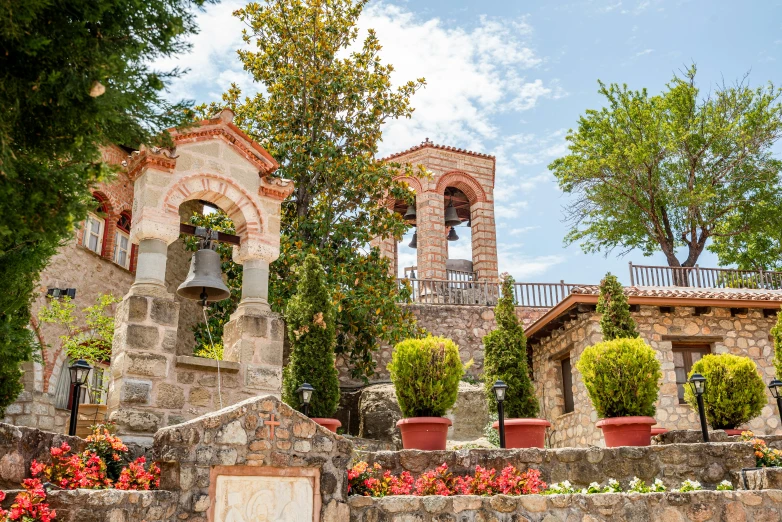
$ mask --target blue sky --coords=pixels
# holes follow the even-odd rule
[[[562,206],[569,204],[546,168],[550,161],[566,152],[564,136],[586,109],[602,107],[603,101],[597,93],[597,80],[623,83],[657,93],[673,75],[695,61],[703,92],[724,80],[730,83],[749,73],[749,85],[756,86],[771,81],[782,86],[782,0],[719,1],[613,0],[556,1],[466,0],[372,0],[360,21],[361,28],[374,27],[384,47],[381,57],[395,66],[397,83],[424,75],[429,85],[412,99],[416,110],[412,120],[392,123],[385,128],[381,155],[408,148],[428,138],[437,143],[489,153],[497,156],[496,204],[500,270],[510,272],[520,281],[595,283],[609,269],[628,284],[627,263],[665,265],[662,255],[646,258],[636,251],[624,257],[582,254],[577,244],[565,248],[562,241],[568,226],[562,222]],[[245,2],[226,0],[199,16],[201,33],[193,38],[193,52],[177,59],[175,64],[192,69],[188,75],[171,86],[171,97],[186,97],[200,102],[216,100],[231,82],[237,82],[248,92],[256,89],[236,57],[242,25],[230,14]],[[469,231],[459,228],[460,242],[452,243],[451,258],[469,257]],[[414,251],[401,247],[401,264],[414,263]],[[700,259],[700,266],[716,266],[716,259],[706,252]]]

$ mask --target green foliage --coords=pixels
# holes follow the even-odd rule
[[[8,404],[22,387],[12,381],[19,375],[18,364],[30,358],[34,345],[28,327],[32,294],[41,270],[93,204],[90,189],[94,182],[108,179],[112,170],[102,163],[100,147],[111,143],[132,147],[155,141],[161,130],[189,121],[185,103],[169,103],[164,95],[168,83],[182,71],[153,69],[148,64],[188,48],[187,36],[196,31],[194,9],[212,0],[0,0],[0,139],[0,275],[6,287],[0,299],[0,408]]]
[[[492,388],[497,379],[504,381],[508,386],[504,407],[505,415],[509,418],[536,418],[539,411],[539,404],[529,374],[526,340],[522,326],[515,312],[513,289],[514,279],[505,273],[502,284],[502,295],[495,309],[495,317],[498,327],[483,338],[484,350],[484,386],[490,412],[496,412],[497,406]]]
[[[726,233],[716,236],[713,241],[707,248],[718,255],[720,265],[734,265],[741,269],[748,270],[782,271],[782,229],[779,225],[782,208],[782,198],[778,194],[775,199],[754,201],[740,212],[730,213],[726,222],[720,229]],[[743,232],[736,234],[729,234],[731,230],[743,230]]]
[[[376,158],[383,123],[396,118],[409,118],[413,111],[409,99],[424,83],[422,79],[392,87],[392,66],[382,64],[379,54],[381,46],[373,30],[359,43],[357,21],[368,0],[273,0],[263,3],[251,3],[236,14],[248,26],[243,37],[252,49],[238,52],[246,70],[261,84],[258,94],[243,99],[235,85],[224,96],[224,103],[236,111],[236,123],[267,148],[281,166],[275,175],[293,180],[297,189],[283,205],[281,228],[281,256],[271,267],[270,304],[280,312],[294,292],[296,280],[291,271],[311,253],[317,254],[325,269],[336,306],[337,350],[350,364],[355,377],[372,376],[375,366],[373,355],[381,342],[392,343],[421,334],[411,310],[396,305],[397,301],[410,302],[410,288],[398,290],[394,275],[390,274],[388,261],[368,244],[376,237],[401,239],[408,227],[400,215],[388,212],[384,203],[388,197],[412,202],[413,197],[406,184],[393,179],[408,168]],[[201,109],[207,115],[215,114],[223,107],[215,104]]]
[[[296,391],[299,386],[306,382],[315,388],[309,408],[309,414],[314,417],[332,417],[336,412],[340,397],[338,374],[335,364],[334,346],[335,342],[335,310],[327,284],[325,272],[316,255],[308,255],[303,265],[296,270],[297,291],[288,302],[285,316],[290,342],[292,346],[289,365],[284,368],[282,397],[285,402],[294,408],[301,409],[300,399]]]
[[[218,342],[213,345],[211,343],[207,343],[202,345],[194,351],[194,356],[198,357],[207,358],[220,361],[224,359],[224,348],[222,343]]]
[[[613,340],[606,341],[587,347],[583,352],[576,366],[580,373],[592,403],[599,417],[604,418],[635,416],[654,416],[659,389],[659,381],[662,376],[660,363],[655,356],[655,351],[640,338],[621,338]]]
[[[391,362],[388,366],[391,379],[395,386],[397,399],[404,418],[417,417],[442,417],[455,404],[458,393],[459,382],[464,372],[464,366],[460,361],[458,347],[452,340],[442,337],[430,336],[420,339],[407,339],[397,344],[394,349]]]
[[[777,379],[782,379],[782,310],[777,315],[777,322],[770,332],[773,340],[774,350],[774,360],[775,374]]]
[[[752,90],[742,82],[732,86],[716,86],[704,97],[695,83],[696,67],[692,66],[681,76],[675,75],[662,94],[650,96],[646,90],[632,91],[625,85],[599,83],[599,92],[606,98],[607,106],[599,110],[588,110],[579,120],[577,130],[568,132],[569,154],[554,161],[549,167],[557,178],[561,189],[576,196],[566,214],[573,227],[565,238],[566,243],[580,242],[584,252],[641,249],[646,256],[660,250],[664,253],[670,266],[694,266],[710,238],[718,245],[726,237],[738,242],[780,221],[782,190],[778,179],[782,164],[770,151],[782,132],[782,90],[770,85]],[[680,261],[675,255],[678,247],[687,247],[686,259]],[[762,220],[757,208],[765,209]]]
[[[617,278],[609,272],[600,283],[600,293],[597,306],[597,312],[602,314],[600,324],[604,340],[613,340],[619,338],[635,338],[639,337],[636,323],[630,313],[628,301]]]
[[[225,277],[225,281],[230,291],[230,296],[224,300],[212,303],[208,305],[207,317],[209,326],[209,333],[205,322],[201,321],[192,326],[195,339],[194,355],[203,357],[216,358],[217,353],[212,349],[209,335],[218,342],[222,339],[224,326],[230,319],[230,315],[234,312],[241,298],[242,277],[243,269],[242,265],[234,262],[232,256],[233,248],[230,244],[218,243],[215,250],[221,257],[221,270]],[[189,220],[190,224],[229,234],[235,234],[235,226],[231,219],[221,210],[205,214],[194,213]],[[198,250],[199,242],[197,237],[182,235],[186,250],[194,252]],[[219,351],[222,360],[222,346]]]
[[[726,353],[717,355],[706,355],[694,364],[688,378],[694,373],[699,373],[706,378],[706,388],[703,398],[707,420],[713,429],[733,429],[759,416],[767,401],[765,394],[765,385],[754,362],[749,358]],[[685,386],[685,401],[697,412],[697,400],[689,386]]]

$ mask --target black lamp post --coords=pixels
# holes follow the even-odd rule
[[[782,388],[782,381],[774,378],[768,386],[770,391],[772,395],[777,401],[778,410],[781,420],[782,418],[782,394],[781,396]]]
[[[71,414],[69,428],[69,435],[74,436],[76,432],[81,387],[86,384],[88,376],[92,368],[85,360],[79,359],[74,364],[69,367],[70,377],[71,383],[73,387],[73,396],[71,408]]]
[[[508,386],[501,380],[497,380],[493,386],[493,390],[497,401],[498,417],[498,427],[500,442],[500,448],[506,448],[505,439],[504,412],[503,403],[505,399]]]
[[[301,404],[303,408],[303,412],[305,416],[309,416],[308,412],[310,403],[312,398],[312,395],[315,390],[310,384],[305,382],[296,390],[299,395]]]
[[[698,373],[694,373],[687,382],[691,388],[692,391],[696,397],[699,413],[703,437],[703,442],[709,442],[708,428],[705,413],[705,409],[703,399],[703,394],[705,393],[706,385],[706,378]]]

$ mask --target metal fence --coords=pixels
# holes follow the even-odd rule
[[[753,289],[782,290],[782,272],[765,271],[761,270],[757,271],[717,268],[702,268],[697,265],[693,267],[678,267],[633,265],[630,261],[630,286],[671,286],[705,288],[742,288]]]
[[[461,305],[496,305],[501,293],[501,285],[496,282],[445,280],[399,279],[399,286],[409,284],[412,289],[412,301],[422,303]],[[563,281],[559,283],[515,283],[513,289],[516,306],[539,307],[553,307],[571,292],[572,288],[584,285],[567,284]]]

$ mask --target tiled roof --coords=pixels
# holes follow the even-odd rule
[[[494,156],[449,146],[439,145],[432,142],[427,138],[425,141],[418,145],[403,151],[395,153],[382,159],[384,161],[392,160],[400,156],[426,148],[431,148],[459,153],[482,158],[495,159]]]
[[[642,287],[624,287],[624,293],[629,297],[690,298],[715,299],[728,299],[762,301],[782,301],[782,291],[776,290],[733,288],[709,288],[644,286]],[[572,288],[571,294],[590,295],[599,295],[599,288],[596,284]]]

